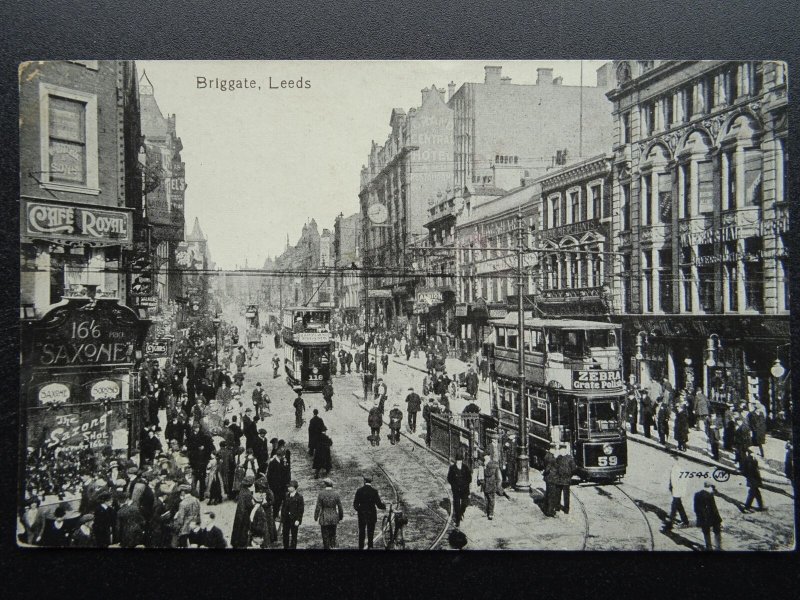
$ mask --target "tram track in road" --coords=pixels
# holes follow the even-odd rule
[[[572,497],[579,502],[585,521],[585,537],[583,550],[618,550],[651,551],[655,550],[655,536],[649,520],[645,512],[634,498],[620,487],[620,483],[606,485],[594,484],[585,484],[573,487]],[[590,499],[588,490],[593,490],[597,496]]]

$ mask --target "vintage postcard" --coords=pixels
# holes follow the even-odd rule
[[[26,62],[19,66],[21,411],[17,543],[25,547],[281,549],[784,551],[795,548],[790,327],[787,66],[782,61],[659,61],[622,59],[602,61],[167,61],[85,60]]]

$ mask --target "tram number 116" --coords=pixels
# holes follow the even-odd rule
[[[598,458],[598,466],[615,466],[618,462],[618,458],[615,456],[602,456]]]

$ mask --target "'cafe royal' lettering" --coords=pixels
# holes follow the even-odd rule
[[[100,239],[127,237],[129,232],[127,214],[67,206],[62,206],[33,203],[29,203],[27,213],[27,225],[28,233],[39,233],[77,235]]]

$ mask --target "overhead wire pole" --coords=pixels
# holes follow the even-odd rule
[[[518,475],[515,488],[522,491],[530,489],[529,472],[528,437],[527,417],[529,413],[528,400],[526,392],[524,366],[524,313],[523,309],[524,271],[523,220],[521,208],[518,208],[517,221],[518,226],[517,231],[517,284],[518,292],[517,296],[518,312],[518,366],[520,405],[520,422],[519,431],[520,439],[518,443]]]

